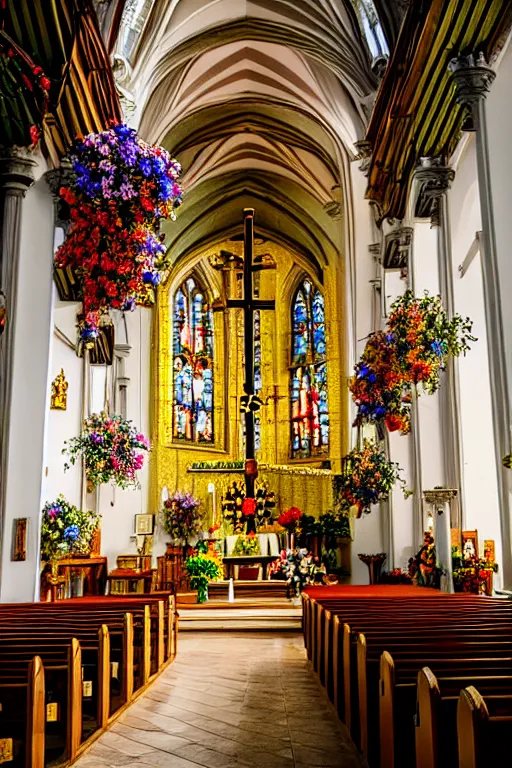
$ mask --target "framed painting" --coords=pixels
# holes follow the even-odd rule
[[[153,534],[154,522],[154,515],[150,514],[136,514],[135,517],[135,534],[139,536],[140,535],[149,535]]]
[[[473,557],[478,558],[478,530],[473,530],[471,531],[462,531],[462,547],[463,559],[466,560],[470,559]]]

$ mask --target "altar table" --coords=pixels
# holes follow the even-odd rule
[[[275,555],[238,555],[234,556],[224,556],[223,561],[227,568],[227,579],[233,577],[234,571],[234,566],[239,565],[261,565],[263,569],[263,578],[268,580],[267,565],[270,563],[280,559],[280,557]]]

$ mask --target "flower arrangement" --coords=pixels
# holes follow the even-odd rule
[[[457,592],[468,592],[474,594],[491,594],[492,588],[492,574],[498,571],[498,564],[493,561],[479,558],[475,555],[465,559],[462,552],[459,547],[452,547],[452,557],[454,590]]]
[[[96,512],[90,511],[83,511],[70,504],[63,496],[59,495],[56,501],[46,503],[42,511],[41,542],[41,555],[45,560],[52,561],[74,554],[86,554],[90,552],[93,536],[99,525],[100,516]]]
[[[185,565],[185,569],[189,575],[192,589],[197,591],[197,602],[200,603],[208,599],[208,585],[210,581],[222,579],[223,571],[222,559],[218,553],[208,548],[206,542],[199,542],[194,554],[187,559]]]
[[[255,534],[252,532],[244,536],[243,534],[239,535],[237,540],[233,549],[233,555],[255,556],[260,554],[259,540]]]
[[[41,67],[36,65],[33,61],[4,31],[0,29],[0,90],[3,112],[1,143],[6,146],[34,147],[40,139],[42,121],[48,107],[49,92],[51,83]]]
[[[392,304],[386,330],[370,335],[350,383],[350,389],[358,410],[355,425],[371,422],[384,422],[389,432],[398,430],[405,435],[410,429],[410,416],[412,396],[412,388],[421,383],[425,392],[433,394],[440,387],[440,372],[445,369],[449,357],[456,357],[470,349],[469,343],[477,340],[471,335],[472,323],[469,318],[464,319],[458,314],[449,320],[439,298],[426,294],[421,298],[415,298],[411,290],[402,295]]]
[[[405,497],[409,493],[405,487],[405,482],[400,474],[401,471],[398,464],[388,460],[385,453],[372,441],[364,440],[362,448],[355,448],[345,458],[345,468],[343,474],[339,477],[338,491],[340,503],[347,509],[354,505],[358,506],[358,518],[363,513],[370,513],[372,505],[387,499],[392,488],[396,482],[400,483]]]
[[[412,579],[409,573],[406,572],[399,568],[395,568],[394,570],[382,572],[380,576],[379,583],[384,584],[412,584]]]
[[[290,533],[294,533],[298,526],[303,515],[302,511],[295,507],[293,507],[281,513],[278,519],[278,524],[284,528]]]
[[[161,147],[148,145],[138,137],[136,131],[124,124],[119,124],[106,131],[89,135],[82,141],[76,142],[71,152],[73,176],[70,187],[61,188],[61,197],[70,206],[71,226],[65,241],[57,251],[55,263],[58,268],[73,267],[82,281],[83,315],[81,337],[87,343],[97,336],[99,317],[110,309],[133,310],[137,303],[146,303],[152,290],[160,281],[161,273],[167,266],[164,236],[159,234],[161,219],[175,218],[174,210],[181,202],[181,189],[177,182],[182,167]]]
[[[150,449],[149,441],[128,421],[118,415],[108,416],[104,413],[90,415],[84,422],[82,433],[65,444],[63,452],[69,455],[71,464],[75,464],[80,457],[84,462],[87,480],[93,486],[110,482],[122,488],[139,487],[136,472],[142,468],[144,461],[144,452]],[[70,467],[66,463],[65,470]]]
[[[189,493],[176,492],[164,502],[162,513],[163,521],[163,526],[166,532],[175,540],[187,542],[192,537],[197,535],[201,529],[202,516],[199,510],[201,502]]]

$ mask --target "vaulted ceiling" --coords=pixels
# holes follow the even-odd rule
[[[364,136],[369,104],[378,84],[371,67],[372,60],[351,1],[334,0],[168,0],[136,0],[147,16],[137,43],[121,31],[116,51],[126,56],[131,73],[130,87],[136,106],[135,121],[146,141],[163,143],[184,166],[185,204],[168,232],[173,253],[181,255],[221,241],[241,231],[242,207],[256,207],[258,233],[309,257],[318,269],[335,259],[343,248],[344,225],[339,212],[347,197],[347,163],[357,153],[353,144]]]

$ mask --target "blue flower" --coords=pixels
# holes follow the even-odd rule
[[[390,343],[394,341],[394,334],[386,334],[385,338],[388,343]]]
[[[158,285],[160,281],[160,277],[159,273],[153,272],[148,270],[143,273],[143,283],[150,284],[154,286]]]
[[[152,165],[150,159],[144,156],[139,162],[139,166],[141,171],[146,178],[150,176],[152,172]]]
[[[357,374],[357,378],[365,378],[370,371],[370,368],[366,365],[362,364],[364,365],[361,365]]]
[[[375,373],[372,373],[367,376],[369,384],[370,383],[374,383],[376,381],[377,377]]]
[[[80,528],[76,525],[69,525],[64,531],[64,538],[70,541],[75,541],[80,535]]]
[[[114,132],[120,139],[125,140],[130,137],[130,135],[134,133],[133,129],[129,128],[126,124],[121,124],[114,126]]]
[[[436,340],[431,343],[431,348],[435,354],[439,357],[442,357],[443,353],[443,347],[441,343],[437,340]]]
[[[383,407],[378,407],[374,409],[374,414],[376,418],[379,418],[385,415],[386,411]]]
[[[80,336],[83,341],[93,340],[99,337],[99,332],[97,328],[90,327],[85,325],[80,332]]]

